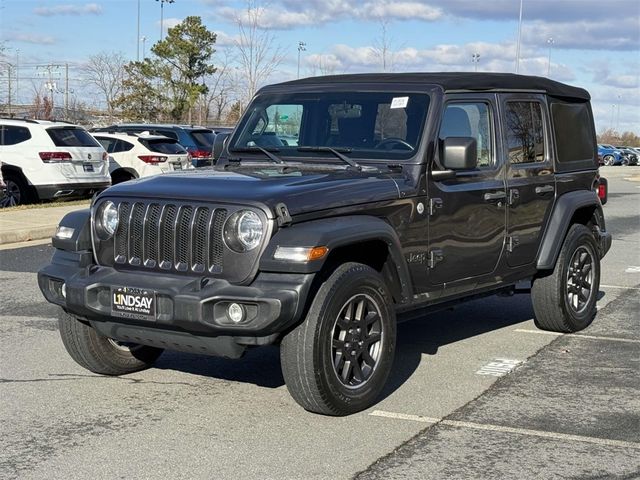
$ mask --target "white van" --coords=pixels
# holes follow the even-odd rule
[[[0,160],[3,164],[2,171],[8,195],[12,197],[12,204],[18,204],[41,200],[78,197],[87,197],[110,186],[111,182],[106,151],[83,127],[63,122],[58,122],[38,120],[0,119]]]

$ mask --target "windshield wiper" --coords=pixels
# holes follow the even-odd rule
[[[285,164],[286,162],[271,152],[279,152],[279,148],[269,147],[269,149],[258,146],[248,146],[246,147],[238,147],[229,150],[235,152],[256,152],[258,151],[263,153],[271,160],[275,163],[280,164]],[[241,159],[234,159],[233,160],[238,161]]]
[[[297,148],[297,151],[302,152],[330,152],[338,158],[350,166],[362,171],[362,166],[352,159],[343,154],[342,152],[348,153],[353,150],[349,148],[335,149],[331,147],[325,146],[301,146]]]

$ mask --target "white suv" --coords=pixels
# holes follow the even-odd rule
[[[150,135],[147,131],[139,134],[131,133],[112,133],[94,132],[93,136],[108,151],[110,162],[110,172],[113,185],[114,184],[133,179],[178,170],[193,168],[191,161],[191,156],[183,146],[175,139],[157,135]]]
[[[63,122],[56,122],[36,120],[0,119],[0,161],[2,161],[2,172],[7,189],[7,193],[11,198],[10,204],[26,203],[30,201],[89,196],[110,186],[111,180],[109,175],[107,154],[102,146],[82,127]]]

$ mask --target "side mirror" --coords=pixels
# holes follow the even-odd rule
[[[453,170],[458,170],[473,169],[477,167],[477,140],[472,137],[446,137],[443,142],[443,165],[446,169]]]

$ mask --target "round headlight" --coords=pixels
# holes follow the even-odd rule
[[[113,236],[117,229],[119,220],[118,210],[114,203],[110,201],[105,201],[99,208],[96,218],[98,232],[103,239],[107,239]]]
[[[248,210],[240,210],[231,215],[226,221],[224,229],[224,238],[227,245],[230,249],[239,253],[252,250],[260,244],[264,231],[263,223],[260,218],[255,212]]]

